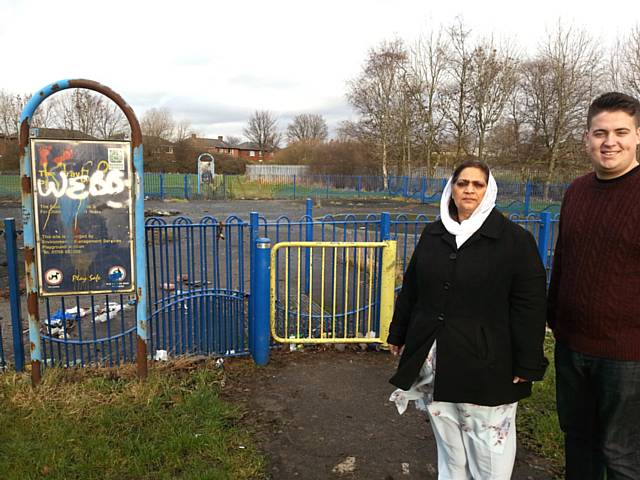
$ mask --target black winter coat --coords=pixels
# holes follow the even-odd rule
[[[548,362],[543,355],[546,314],[545,286],[546,277],[533,236],[494,209],[480,228],[458,250],[453,236],[448,232],[440,220],[426,226],[408,266],[396,305],[387,343],[405,347],[396,373],[389,382],[405,391],[411,387],[433,343],[437,339],[437,361],[433,400],[493,406],[515,402],[531,394],[531,382],[512,384],[513,377],[518,376],[532,381],[542,379]]]

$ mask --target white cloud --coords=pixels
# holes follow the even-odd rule
[[[632,27],[638,19],[623,12],[635,12],[634,3],[618,2],[613,10],[615,30],[602,21],[602,9],[590,8],[586,2],[540,0],[523,8],[512,0],[440,2],[421,0],[351,0],[297,1],[289,0],[214,2],[191,0],[174,1],[124,0],[97,3],[77,0],[48,1],[28,0],[0,0],[0,41],[4,48],[0,88],[18,93],[34,91],[57,80],[73,78],[89,78],[110,86],[124,97],[140,115],[150,107],[168,107],[177,118],[188,118],[205,135],[241,135],[244,123],[254,109],[268,109],[285,119],[303,111],[324,114],[332,127],[350,115],[344,96],[347,82],[359,73],[368,51],[382,41],[398,37],[411,42],[431,27],[451,23],[456,15],[463,15],[465,22],[478,34],[504,35],[531,50],[560,19],[566,24],[572,24],[608,41]]]

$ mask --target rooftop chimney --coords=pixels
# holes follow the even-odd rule
[[[221,141],[223,141],[223,136],[218,136],[218,140]]]

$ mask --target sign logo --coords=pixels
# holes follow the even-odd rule
[[[45,280],[47,284],[53,286],[57,286],[61,284],[63,279],[63,275],[62,271],[58,269],[53,268],[45,271]]]
[[[108,277],[109,281],[114,282],[123,282],[126,277],[126,269],[119,265],[115,265],[108,270]]]

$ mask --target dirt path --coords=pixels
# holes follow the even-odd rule
[[[302,479],[306,480],[345,479],[354,480],[437,479],[437,464],[433,434],[423,415],[412,407],[401,417],[388,399],[393,388],[387,381],[394,369],[395,361],[388,353],[306,349],[302,352],[273,352],[268,367],[255,367],[249,359],[230,359],[226,361],[227,384],[224,390],[225,397],[236,402],[240,399],[247,411],[245,420],[250,427],[256,430],[261,447],[269,459],[268,470],[273,480]],[[553,478],[549,463],[519,447],[513,480],[540,480]],[[348,457],[356,459],[353,468],[349,467]],[[341,463],[346,473],[336,472]]]

